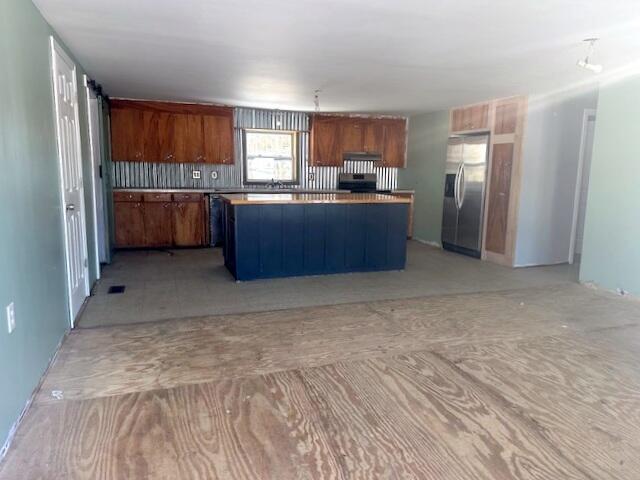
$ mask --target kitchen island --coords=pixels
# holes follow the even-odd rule
[[[246,194],[222,194],[224,205],[224,255],[225,265],[237,280],[369,271],[400,270],[404,268],[406,259],[406,239],[409,199],[382,194],[330,193]]]

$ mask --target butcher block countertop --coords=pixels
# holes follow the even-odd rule
[[[233,205],[254,205],[277,204],[345,204],[410,203],[412,199],[395,196],[391,194],[363,193],[281,193],[265,194],[243,193],[241,194],[224,194],[220,197],[225,201]]]

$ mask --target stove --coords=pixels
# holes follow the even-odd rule
[[[391,193],[391,190],[377,190],[377,175],[374,173],[340,173],[338,179],[338,190],[348,190],[353,193]]]

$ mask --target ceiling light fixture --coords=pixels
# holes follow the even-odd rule
[[[595,43],[600,39],[596,38],[588,38],[583,41],[589,43],[587,54],[585,58],[578,61],[576,65],[597,74],[602,72],[604,65],[591,63],[590,59],[593,54]]]
[[[316,113],[320,112],[320,103],[319,94],[321,91],[320,89],[316,89],[315,91],[314,89],[314,103],[315,111]]]

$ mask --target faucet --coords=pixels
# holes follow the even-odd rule
[[[276,182],[276,180],[272,178],[270,183],[268,184],[269,188],[275,188],[280,189],[284,188],[284,184],[282,181],[278,180]]]

